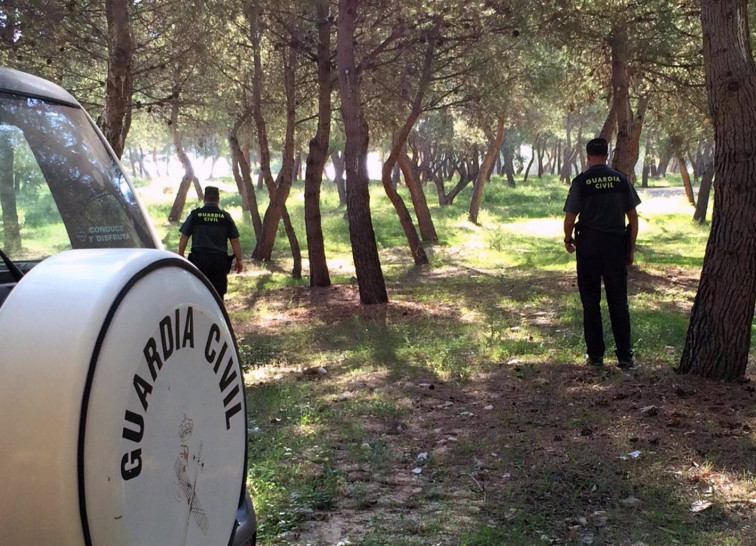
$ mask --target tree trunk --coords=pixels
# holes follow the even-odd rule
[[[627,69],[627,65],[629,61],[629,49],[627,37],[627,28],[623,25],[617,25],[613,30],[610,39],[612,58],[612,85],[614,92],[614,104],[617,123],[617,140],[612,163],[613,168],[624,173],[634,182],[635,178],[634,168],[638,160],[640,147],[639,140],[646,108],[648,104],[648,97],[642,97],[638,102],[636,115],[634,115],[631,108],[629,91],[630,81]]]
[[[690,177],[687,168],[685,160],[681,153],[677,157],[677,159],[681,176],[687,199],[691,205],[695,206],[695,200]]]
[[[599,137],[604,138],[607,142],[611,142],[615,133],[616,128],[617,124],[616,107],[613,97],[612,99],[608,113],[599,135]]]
[[[558,139],[555,148],[555,152],[554,154],[555,160],[552,166],[551,174],[555,174],[559,173],[561,168],[562,154],[562,147],[563,141],[560,139]]]
[[[539,137],[540,136],[536,136],[532,145],[531,150],[531,155],[530,160],[525,170],[523,180],[523,184],[525,184],[529,175],[530,170],[536,156],[536,150]]]
[[[574,159],[573,163],[575,170],[575,176],[587,168],[587,159],[585,155],[585,145],[583,137],[584,121],[581,117],[579,122],[577,135],[576,138]]]
[[[159,167],[159,163],[157,153],[157,149],[153,147],[152,152],[153,163],[155,167],[156,172],[156,176],[159,178],[161,175]]]
[[[325,251],[320,208],[320,194],[324,169],[328,156],[331,116],[331,77],[330,60],[331,46],[329,12],[329,0],[318,0],[317,11],[318,44],[317,49],[318,84],[318,123],[315,137],[309,142],[309,151],[306,162],[305,183],[305,221],[310,273],[310,286],[326,287],[331,285]]]
[[[516,188],[516,182],[514,176],[514,152],[508,147],[502,154],[503,158],[502,162],[503,166],[503,172],[507,179],[507,183],[508,187],[512,188]]]
[[[426,242],[437,243],[438,238],[423,189],[415,170],[406,152],[401,154],[398,159],[398,164],[404,176],[405,182],[410,192],[422,240]]]
[[[481,169],[476,180],[469,210],[469,220],[473,223],[477,223],[479,211],[481,206],[484,187],[486,178],[492,167],[495,156],[499,149],[503,140],[504,133],[503,133],[505,117],[502,114],[497,123],[497,127],[494,139],[490,144]]]
[[[415,264],[422,265],[429,262],[408,210],[404,202],[397,192],[393,183],[392,175],[398,159],[405,147],[407,139],[412,128],[422,112],[422,102],[431,79],[432,71],[432,63],[435,51],[436,39],[430,38],[427,42],[422,70],[419,78],[416,92],[411,105],[410,112],[402,128],[393,135],[391,149],[382,169],[382,181],[387,195],[394,206],[411,250]]]
[[[347,206],[353,257],[360,295],[361,304],[379,304],[388,302],[388,296],[382,271],[371,216],[369,197],[369,179],[367,169],[367,158],[369,139],[368,127],[362,109],[360,87],[360,75],[357,71],[355,56],[355,32],[356,20],[359,4],[359,0],[339,0],[339,11],[337,41],[337,62],[342,116],[346,138],[345,157],[347,180]]]
[[[137,169],[137,165],[136,156],[135,152],[133,148],[129,148],[128,151],[128,155],[129,161],[132,171],[132,177],[135,178],[138,176]]]
[[[556,156],[557,150],[557,146],[556,142],[551,146],[546,148],[544,151],[546,162],[544,166],[544,174],[553,174],[553,163]]]
[[[302,156],[301,151],[294,154],[293,166],[292,171],[292,181],[296,181],[301,178],[302,164]]]
[[[270,201],[263,223],[261,234],[251,257],[256,260],[270,260],[279,221],[283,218],[285,229],[290,242],[294,264],[292,275],[296,277],[298,265],[301,261],[299,254],[299,246],[291,226],[285,203],[290,188],[293,163],[293,155],[289,156],[288,165],[282,165],[282,172],[288,172],[289,188],[284,189],[285,195],[278,196],[278,191],[270,169],[270,152],[267,135],[267,128],[262,111],[262,79],[263,75],[261,54],[260,5],[250,0],[245,7],[245,14],[250,24],[250,36],[253,46],[253,58],[254,72],[252,94],[252,111],[257,131],[260,163],[260,176],[259,183],[264,183],[268,190]],[[288,154],[293,154],[293,134],[289,137],[288,130],[294,131],[287,120],[287,139],[291,138],[292,145]],[[290,112],[288,83],[284,81],[287,88],[287,118],[292,117]],[[284,159],[288,158],[285,150]],[[285,80],[291,76],[286,75]]]
[[[699,189],[698,200],[693,220],[701,224],[705,223],[706,219],[710,193],[714,176],[714,163],[711,161],[705,165],[702,174],[701,183]]]
[[[256,199],[256,195],[252,178],[250,165],[239,143],[237,135],[237,127],[235,126],[229,133],[228,139],[232,157],[232,163],[239,168],[233,168],[234,176],[242,198],[242,209],[249,211],[253,226],[256,242],[260,238],[262,231],[262,220],[260,216]]]
[[[424,249],[406,205],[393,186],[391,174],[393,170],[393,165],[387,168],[387,163],[384,163],[382,179],[385,191],[395,209],[404,232],[415,264],[422,265],[429,263],[427,255]]]
[[[644,154],[643,166],[641,188],[648,188],[648,181],[649,175],[651,168],[651,155],[649,154],[649,150],[651,146],[650,133],[647,133]]]
[[[138,161],[141,175],[148,179],[148,180],[152,180],[152,177],[146,166],[144,162],[144,158],[145,154],[140,144],[138,155]]]
[[[336,186],[339,197],[340,206],[346,204],[346,185],[344,176],[345,170],[345,165],[343,152],[335,150],[330,155],[334,168],[334,182]]]
[[[537,157],[538,161],[537,166],[537,176],[540,180],[544,173],[544,167],[543,158],[544,154],[545,140],[543,142],[539,141],[536,149],[537,151]]]
[[[292,267],[292,279],[301,279],[302,269],[301,249],[287,209],[286,209],[285,205],[282,209],[282,216],[285,230],[291,249],[293,262]]]
[[[212,157],[211,164],[208,176],[208,180],[215,180],[214,171],[218,158],[218,154],[214,154]]]
[[[399,163],[395,163],[391,175],[391,182],[392,186],[395,191],[398,187],[401,176],[401,170],[398,164]]]
[[[127,0],[105,0],[105,10],[108,29],[108,68],[105,86],[105,104],[100,121],[102,131],[106,139],[119,159],[123,155],[125,141],[129,130],[130,120],[128,112],[131,107],[131,101],[133,85],[132,65],[134,46],[130,30],[129,6],[131,2]]]
[[[572,177],[571,174],[571,166],[573,157],[572,155],[572,139],[571,134],[572,126],[570,116],[566,114],[564,123],[565,123],[566,140],[564,152],[564,160],[560,168],[560,180],[565,183],[569,184]]]
[[[3,218],[3,248],[7,254],[11,255],[21,249],[21,239],[14,180],[14,149],[6,132],[0,132],[0,165],[4,165],[0,172],[0,208]]]
[[[268,188],[275,186],[270,167],[271,162],[266,123],[262,111],[262,81],[263,73],[261,57],[261,38],[259,5],[253,0],[249,0],[246,5],[246,14],[250,27],[250,36],[253,46],[253,63],[254,71],[252,89],[252,105],[253,117],[257,134],[259,164],[260,162],[258,187],[262,189],[264,183]]]
[[[688,152],[687,154],[688,163],[686,163],[690,166],[690,170],[692,173],[692,181],[698,181],[699,175],[698,167],[696,163],[696,159],[692,153]]]
[[[747,4],[745,0],[701,0],[701,15],[704,40],[704,59],[710,112],[715,131],[715,207],[698,290],[694,303],[684,349],[678,371],[723,380],[735,380],[744,377],[748,361],[756,292],[756,170],[756,154],[751,136],[756,128],[756,68],[751,51]]]
[[[250,36],[253,48],[252,110],[256,128],[260,162],[260,181],[267,185],[269,196],[269,203],[252,256],[256,260],[269,260],[271,256],[281,212],[280,208],[274,218],[271,212],[271,207],[274,206],[276,190],[270,167],[271,160],[267,132],[267,126],[262,111],[262,101],[263,73],[261,55],[261,39],[260,6],[251,0],[246,5],[246,15],[250,28]],[[263,249],[268,251],[267,255],[263,253]]]
[[[671,155],[667,154],[663,154],[659,161],[656,172],[654,177],[658,179],[658,178],[662,178],[666,177],[667,172],[671,159]]]
[[[176,151],[176,154],[184,169],[184,175],[181,181],[168,218],[169,222],[178,222],[182,217],[188,191],[190,187],[193,183],[198,194],[198,199],[202,199],[202,191],[199,185],[199,181],[195,174],[191,161],[184,151],[181,140],[181,135],[178,126],[178,116],[179,108],[177,92],[173,101],[171,113],[171,123],[174,147]]]
[[[270,194],[270,201],[263,218],[262,231],[252,255],[253,259],[261,261],[267,261],[271,259],[277,232],[290,191],[294,172],[294,135],[296,122],[295,89],[295,80],[294,67],[296,59],[296,50],[292,47],[282,52],[284,68],[284,89],[286,97],[286,123],[281,171],[278,176],[279,182]],[[298,242],[291,246],[295,266],[292,273],[295,279],[301,277],[301,268],[298,274],[296,264],[301,262],[301,257],[296,255],[299,250]],[[290,242],[296,237],[290,223],[286,227]],[[256,68],[259,55],[259,49],[254,52]],[[255,110],[261,107],[257,104]]]

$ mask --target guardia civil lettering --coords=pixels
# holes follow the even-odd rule
[[[173,356],[183,351],[195,349],[195,315],[193,307],[177,308],[172,314],[167,315],[159,322],[156,334],[147,340],[142,350],[145,366],[140,366],[140,370],[133,375],[132,384],[138,403],[137,407],[125,410],[122,439],[134,444],[123,456],[121,463],[121,474],[124,480],[133,479],[140,474],[142,466],[142,448],[141,444],[145,431],[145,415],[148,411],[155,384],[163,368]],[[237,371],[236,352],[223,337],[219,324],[211,323],[206,335],[199,337],[205,341],[196,347],[202,351],[202,356],[217,377],[219,392],[223,399],[226,429],[230,431],[232,418],[242,411],[242,397],[241,380]]]
[[[584,181],[587,186],[592,186],[598,189],[604,189],[613,188],[615,184],[621,181],[618,176],[606,176],[602,177],[589,178]]]

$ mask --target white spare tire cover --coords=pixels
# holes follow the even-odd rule
[[[77,545],[228,545],[243,492],[246,455],[246,416],[243,381],[234,336],[223,306],[204,278],[190,263],[164,250],[78,250],[61,253],[39,264],[15,287],[0,310],[0,543],[9,545],[48,544]]]

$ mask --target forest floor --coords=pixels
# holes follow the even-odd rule
[[[385,367],[340,360],[290,363],[285,357],[254,368],[247,374],[251,421],[269,435],[292,419],[290,411],[306,395],[316,415],[285,430],[314,438],[282,450],[288,468],[317,477],[328,498],[306,503],[291,500],[305,493],[291,493],[278,514],[267,516],[263,508],[261,543],[301,545],[419,545],[594,544],[599,545],[756,544],[756,389],[750,380],[730,385],[673,373],[680,345],[656,348],[658,354],[638,353],[638,369],[623,373],[609,357],[602,369],[564,358],[556,347],[542,358],[510,356],[474,367],[468,375],[436,373],[418,363],[392,368],[388,357]],[[337,285],[326,289],[282,288],[229,302],[237,337],[258,340],[317,324],[361,338],[360,328],[420,331],[452,314],[463,316],[472,301],[494,296],[487,287],[475,288],[473,279],[467,287],[476,298],[460,297],[458,302],[416,298],[398,288],[387,306],[360,306],[356,285]],[[675,267],[647,273],[635,268],[629,275],[633,293],[695,292],[697,271]],[[506,321],[498,337],[526,335],[532,343],[534,332],[560,332],[558,310],[535,303],[520,306],[518,322]],[[526,290],[543,294],[577,290],[572,273],[501,280],[500,291]],[[273,385],[299,393],[276,409],[255,408],[254,400]],[[470,276],[466,269],[439,271],[438,276]],[[686,314],[689,298],[676,302],[673,296],[668,303]],[[266,524],[265,518],[289,518],[289,526]],[[243,313],[252,305],[268,310],[252,317]],[[420,284],[442,281],[425,278]]]

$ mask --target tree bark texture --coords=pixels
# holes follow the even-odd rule
[[[627,36],[627,28],[623,25],[618,25],[613,30],[610,40],[612,55],[612,82],[617,131],[617,140],[612,162],[612,167],[624,173],[634,182],[635,176],[634,168],[638,160],[640,147],[639,143],[643,121],[648,103],[648,97],[640,98],[634,115],[630,100],[630,81],[627,69],[630,54]]]
[[[321,218],[320,197],[324,167],[328,157],[331,119],[331,71],[330,64],[331,42],[331,31],[329,19],[329,0],[318,0],[317,9],[318,40],[317,53],[318,83],[318,123],[315,137],[309,142],[309,151],[306,162],[304,210],[310,274],[309,273],[310,286],[326,287],[331,285],[330,277],[326,258]]]
[[[715,207],[698,290],[694,303],[684,349],[678,371],[723,380],[735,380],[743,377],[747,366],[756,296],[756,150],[752,136],[756,127],[756,70],[751,49],[746,0],[701,0],[701,15],[704,40],[704,57],[709,106],[715,132]]]
[[[267,127],[262,110],[262,84],[263,73],[261,57],[261,37],[260,6],[255,1],[249,0],[245,6],[245,12],[250,28],[250,38],[253,45],[253,64],[254,72],[252,90],[252,111],[256,129],[260,163],[260,170],[259,185],[264,183],[267,188],[271,204],[277,202],[278,215],[273,230],[272,223],[273,217],[268,214],[271,210],[270,204],[266,212],[268,227],[264,219],[260,237],[259,237],[252,255],[253,259],[262,261],[270,259],[277,230],[278,222],[282,217],[290,243],[295,237],[285,205],[285,200],[278,202],[276,196],[278,191],[270,169],[270,151],[267,132]],[[294,262],[293,274],[296,275],[297,264],[302,258],[298,255],[299,247],[298,242],[290,245]],[[288,170],[290,178],[292,174],[293,156]],[[262,251],[269,248],[271,253],[266,256]],[[287,98],[287,117],[289,107]],[[285,196],[288,197],[288,189]]]
[[[252,0],[248,0],[245,13],[250,26],[250,38],[253,45],[253,67],[254,71],[252,87],[252,108],[258,143],[260,170],[260,181],[270,188],[275,186],[270,167],[271,160],[270,155],[270,148],[268,143],[267,126],[262,111],[262,81],[263,73],[261,55],[260,7]]]
[[[682,154],[677,156],[678,164],[682,180],[686,195],[686,197],[691,205],[695,206],[695,199],[692,187],[691,179],[689,174],[685,160]]]
[[[346,184],[344,176],[345,171],[344,156],[342,151],[334,150],[330,155],[334,168],[334,182],[336,186],[339,197],[340,206],[346,204]]]
[[[411,105],[409,114],[403,126],[393,136],[391,150],[382,167],[382,181],[387,195],[395,208],[412,253],[413,259],[416,265],[421,265],[429,263],[429,261],[406,205],[397,192],[393,180],[392,175],[398,159],[404,149],[411,130],[422,112],[422,102],[431,79],[433,58],[435,49],[435,40],[434,36],[428,36],[422,71],[418,81],[417,89]]]
[[[495,136],[489,146],[488,151],[482,165],[475,184],[469,210],[469,220],[474,223],[477,223],[486,179],[493,165],[494,160],[503,140],[504,132],[504,116],[501,116],[498,121]]]
[[[422,240],[426,242],[434,243],[438,243],[438,238],[423,189],[416,171],[406,153],[401,153],[398,159],[398,163],[411,196]]]
[[[541,179],[545,171],[544,161],[545,147],[545,138],[541,141],[537,141],[536,149],[536,155],[538,160],[537,167],[537,178]]]
[[[645,151],[644,155],[643,164],[641,187],[646,189],[648,186],[648,180],[651,169],[651,166],[653,159],[649,152],[651,147],[651,143],[650,132],[647,132],[646,136]]]
[[[181,181],[168,218],[169,221],[174,222],[180,221],[183,215],[187,194],[190,186],[194,184],[199,200],[203,198],[202,190],[190,159],[185,152],[181,140],[181,136],[178,126],[178,114],[179,110],[178,97],[176,97],[173,102],[171,114],[171,124],[173,136],[173,142],[177,157],[184,168],[184,175]]]
[[[104,135],[119,159],[123,154],[126,137],[128,133],[130,116],[127,115],[130,108],[133,89],[133,79],[132,68],[134,45],[130,29],[129,0],[106,0],[105,7],[108,30],[108,70],[105,88],[105,104],[101,119],[101,128]]]
[[[714,165],[713,161],[711,161],[705,165],[702,174],[701,183],[699,188],[698,199],[694,216],[694,221],[703,224],[706,220],[708,206],[711,188],[714,176]]]
[[[233,128],[228,137],[233,162],[237,167],[233,172],[242,198],[243,210],[249,211],[252,222],[256,241],[260,238],[262,230],[262,220],[258,208],[251,172],[250,164],[239,143],[237,135],[237,129]]]
[[[295,79],[294,68],[296,53],[295,48],[288,48],[283,52],[284,64],[284,89],[286,97],[286,123],[281,171],[278,176],[279,182],[276,188],[271,194],[268,207],[263,218],[262,232],[254,250],[252,257],[257,260],[266,261],[271,259],[279,223],[292,186],[292,179],[294,172],[294,134],[296,121],[295,100]],[[294,260],[301,262],[301,258],[294,255],[299,248],[298,244],[291,247]],[[293,229],[290,224],[286,229],[290,239],[295,235]]]
[[[301,249],[287,209],[286,209],[285,205],[282,209],[282,214],[285,232],[291,248],[293,264],[292,265],[292,279],[301,279],[302,269]]]
[[[378,304],[388,302],[388,296],[382,271],[371,216],[369,197],[369,179],[367,169],[367,156],[369,140],[368,126],[362,108],[360,93],[360,76],[357,72],[354,47],[356,19],[359,4],[359,0],[339,0],[339,12],[337,42],[337,63],[342,115],[346,137],[345,154],[345,165],[347,176],[347,206],[352,250],[360,296],[361,304]]]
[[[614,100],[612,99],[608,113],[602,128],[599,137],[603,138],[609,142],[611,142],[615,132],[617,124],[616,108]]]
[[[140,145],[137,157],[138,162],[140,170],[140,175],[143,176],[149,180],[153,178],[144,163],[145,153]]]
[[[654,176],[657,179],[666,177],[668,167],[672,157],[668,154],[663,154],[660,158]]]
[[[20,227],[17,208],[14,175],[14,149],[7,134],[0,133],[0,162],[4,167],[0,172],[0,208],[3,213],[3,236],[2,247],[7,254],[11,254],[21,249],[21,242]]]
[[[564,120],[565,126],[566,139],[564,159],[560,169],[560,180],[565,183],[569,184],[572,177],[572,167],[573,153],[577,150],[572,147],[572,135],[571,137],[572,125],[570,115],[566,115]]]
[[[503,173],[506,177],[508,187],[512,188],[516,188],[516,182],[514,176],[514,149],[510,146],[506,146],[502,152]]]
[[[537,134],[535,138],[531,147],[531,156],[527,166],[525,169],[522,183],[524,184],[527,182],[531,167],[534,161],[537,154],[537,148],[540,137],[541,136]]]

